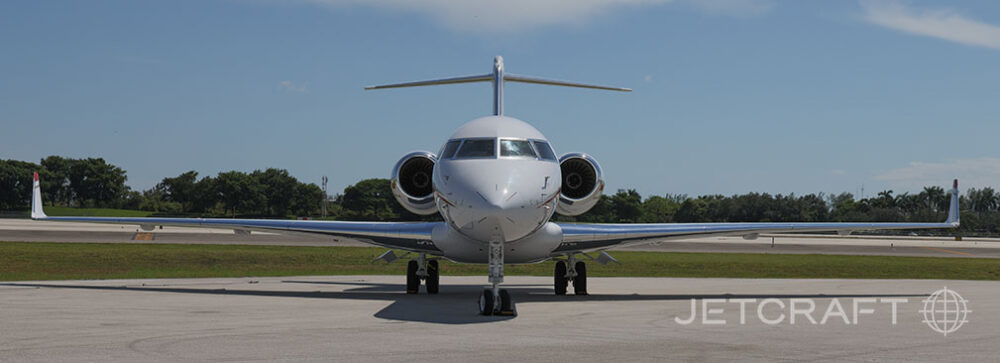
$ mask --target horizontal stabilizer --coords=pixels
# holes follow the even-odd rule
[[[493,74],[485,74],[483,75],[478,75],[457,77],[423,81],[418,81],[393,84],[366,86],[364,90],[369,90],[395,88],[411,87],[437,85],[454,84],[491,81],[493,80]]]
[[[503,57],[497,56],[494,60],[493,72],[488,74],[456,77],[423,81],[367,86],[366,90],[424,86],[481,82],[492,82],[494,94],[494,115],[503,115],[503,86],[507,81],[536,84],[582,88],[628,92],[633,91],[628,88],[606,86],[565,81],[504,73]]]
[[[391,84],[366,86],[364,90],[369,90],[410,87],[467,83],[482,82],[492,82],[495,77],[491,74],[485,74],[483,75],[478,75],[419,81]],[[509,74],[503,74],[503,81],[548,85],[595,89],[628,92],[633,90],[626,88],[580,83],[528,76]]]
[[[547,85],[562,86],[584,88],[616,91],[631,92],[632,90],[628,88],[605,86],[564,81],[547,79],[535,77],[510,74],[504,74],[504,80],[508,81]]]

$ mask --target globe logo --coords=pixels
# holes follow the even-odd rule
[[[964,323],[968,322],[967,317],[971,311],[967,306],[967,300],[963,299],[956,291],[945,288],[936,291],[923,300],[924,304],[922,310],[920,310],[924,317],[923,322],[927,324],[931,329],[946,336],[950,333],[956,332]]]

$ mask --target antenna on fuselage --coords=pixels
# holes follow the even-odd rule
[[[493,72],[489,74],[466,76],[432,80],[392,84],[368,86],[364,90],[410,87],[480,82],[492,82],[494,94],[493,115],[503,115],[503,85],[505,81],[561,86],[628,92],[633,91],[628,88],[613,87],[597,85],[578,83],[505,73],[502,56],[495,56],[494,61]]]

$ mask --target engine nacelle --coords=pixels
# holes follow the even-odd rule
[[[406,155],[397,162],[392,173],[391,186],[394,197],[404,208],[413,213],[420,215],[429,215],[437,212],[434,195],[434,191],[432,179],[434,166],[437,161],[437,156],[431,152],[423,151],[415,151]]]
[[[603,173],[597,161],[592,157],[583,153],[568,153],[560,157],[561,179],[561,191],[556,209],[557,213],[568,216],[574,216],[582,214],[589,210],[600,200],[604,187]]]

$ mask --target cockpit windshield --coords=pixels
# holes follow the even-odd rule
[[[535,140],[533,143],[535,147],[539,154],[540,159],[545,160],[549,160],[553,161],[557,160],[556,156],[554,152],[548,143],[544,141]]]
[[[461,140],[451,140],[446,143],[441,152],[439,156],[441,158],[451,158],[455,153],[461,143]]]
[[[496,149],[495,139],[468,139],[461,145],[455,158],[472,158],[495,157],[495,147]]]
[[[525,140],[500,140],[500,155],[504,157],[525,157],[536,158],[536,155],[530,143]]]
[[[450,140],[442,147],[439,157],[443,159],[493,158],[497,157],[497,139],[481,138],[474,138],[470,139],[456,139]],[[557,157],[547,142],[540,140],[508,139],[499,139],[499,157],[514,157],[529,158],[550,161],[556,161]]]

